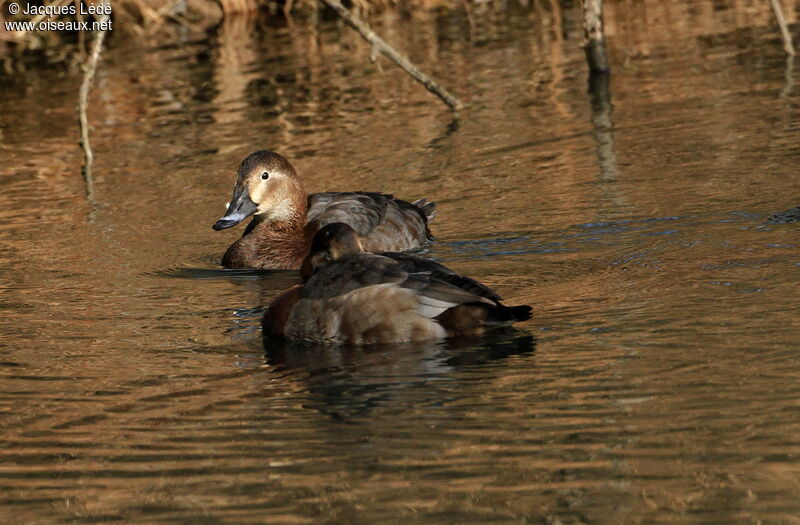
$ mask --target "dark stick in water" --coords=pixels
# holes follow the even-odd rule
[[[585,50],[591,74],[600,73],[608,73],[610,70],[605,45],[604,27],[602,14],[603,4],[603,0],[583,0],[582,5],[584,18]]]
[[[790,34],[786,20],[784,16],[782,6],[779,0],[770,0],[771,5],[778,24],[780,29],[785,51],[788,55],[793,56],[796,54],[793,46],[791,34]]]
[[[393,61],[431,92],[437,96],[451,108],[456,111],[463,107],[461,102],[436,82],[425,74],[405,57],[393,48],[374,32],[369,25],[351,13],[337,0],[320,0],[333,9],[372,46]]]
[[[84,151],[85,163],[82,169],[82,172],[86,186],[86,194],[90,200],[93,196],[93,183],[91,173],[91,169],[93,161],[93,155],[89,139],[89,126],[87,114],[89,90],[95,73],[101,50],[103,41],[107,31],[104,29],[96,32],[91,53],[87,62],[84,66],[84,76],[79,91],[79,99],[77,108],[79,117],[80,138],[79,143]],[[109,15],[103,15],[96,21],[102,25],[108,20]]]

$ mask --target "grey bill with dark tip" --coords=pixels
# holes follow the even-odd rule
[[[250,198],[246,189],[241,189],[237,188],[234,192],[233,198],[227,209],[226,214],[211,227],[217,231],[235,226],[251,215],[257,210],[257,206]]]

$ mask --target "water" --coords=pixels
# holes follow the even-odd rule
[[[339,24],[230,19],[210,35],[176,46],[114,38],[98,72],[91,111],[96,159],[94,194],[86,198],[73,111],[79,81],[74,72],[55,68],[3,77],[0,161],[0,241],[2,309],[0,320],[0,519],[5,523],[591,523],[788,523],[800,516],[800,358],[797,287],[800,265],[798,225],[768,223],[770,215],[800,205],[800,94],[765,2],[613,2],[606,13],[611,47],[613,113],[589,100],[577,8],[535,1],[530,8],[473,7],[471,27],[463,12],[377,16],[372,23],[471,106],[457,123],[438,102],[387,62],[369,63],[369,49]],[[215,263],[238,232],[213,232],[209,226],[222,214],[240,158],[264,146],[290,157],[311,191],[364,189],[438,201],[431,256],[496,288],[511,303],[533,303],[535,316],[517,332],[483,340],[371,349],[263,348],[257,323],[264,303],[297,280],[294,274],[219,270]]]

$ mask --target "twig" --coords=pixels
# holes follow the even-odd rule
[[[461,0],[461,2],[467,17],[470,30],[470,37],[472,37],[472,32],[475,30],[473,17],[467,0]]]
[[[608,73],[610,68],[605,47],[605,41],[602,12],[603,6],[603,0],[583,0],[584,30],[586,41],[585,46],[585,50],[590,70],[593,73]]]
[[[791,97],[794,84],[794,55],[787,55],[785,58],[786,61],[785,66],[785,87],[781,90],[780,97],[787,99]]]
[[[788,55],[793,56],[796,54],[793,46],[791,34],[790,34],[786,20],[783,13],[783,9],[780,0],[770,0],[771,5],[780,29],[785,51]]]
[[[597,147],[597,157],[600,168],[602,180],[607,181],[615,181],[618,177],[617,159],[614,151],[613,124],[611,117],[613,109],[610,88],[610,74],[590,74],[589,81],[589,91],[591,98],[593,134]]]
[[[93,155],[90,144],[89,137],[89,126],[87,114],[89,90],[95,73],[102,46],[107,30],[105,29],[96,32],[90,57],[84,68],[84,76],[79,91],[78,112],[79,116],[80,138],[79,142],[84,151],[85,161],[82,171],[86,186],[86,191],[87,197],[91,199],[93,195],[93,183],[91,175],[91,169],[93,161]],[[102,24],[109,19],[109,15],[103,15],[98,19],[98,23]]]
[[[462,109],[462,103],[436,82],[421,71],[403,55],[398,52],[381,38],[363,21],[351,13],[337,0],[320,0],[333,9],[343,18],[345,22],[358,32],[362,37],[376,49],[393,61],[431,92],[437,96],[451,108],[456,111]]]

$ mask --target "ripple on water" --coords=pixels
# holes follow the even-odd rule
[[[628,57],[611,79],[613,112],[606,113],[586,95],[579,12],[555,2],[471,10],[472,24],[462,11],[381,18],[381,30],[404,42],[413,59],[471,102],[458,121],[396,69],[374,67],[359,36],[332,22],[252,25],[248,17],[229,17],[208,36],[153,48],[119,40],[109,49],[96,86],[94,196],[86,197],[73,135],[76,76],[47,70],[18,75],[0,101],[6,125],[0,167],[0,259],[1,263],[0,398],[0,522],[470,523],[791,522],[798,514],[798,334],[796,205],[797,105],[768,8],[728,1],[606,3],[612,57]],[[238,234],[209,230],[231,190],[235,168],[247,152],[272,147],[293,160],[309,191],[366,189],[437,201],[436,242],[421,252],[494,287],[512,304],[533,303],[535,317],[515,331],[480,340],[362,349],[263,344],[258,324],[265,304],[297,281],[296,273],[220,269],[219,256]]]

